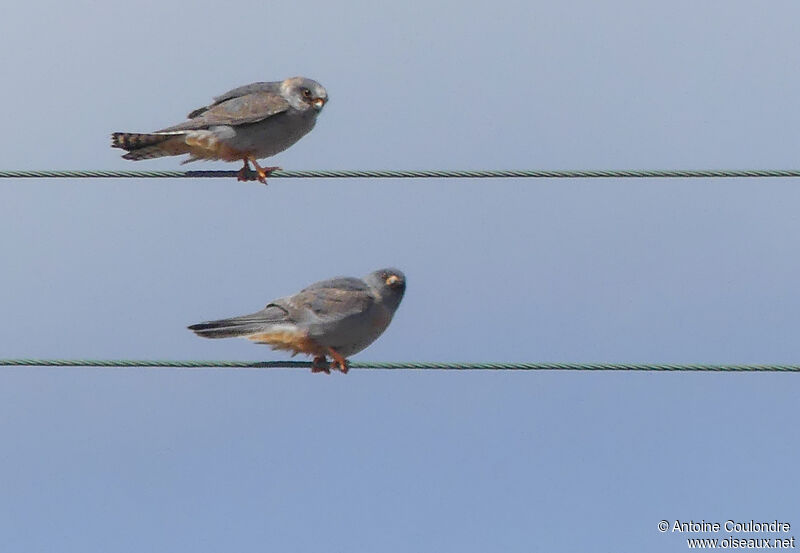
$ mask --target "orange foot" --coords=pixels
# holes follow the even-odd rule
[[[328,366],[327,361],[325,356],[318,356],[314,358],[312,366],[312,373],[316,373],[323,372],[330,375],[330,369]]]
[[[254,180],[251,175],[251,169],[247,160],[245,158],[243,167],[238,171],[237,176],[237,181],[250,181]]]
[[[244,166],[237,172],[237,181],[248,181],[257,180],[266,185],[267,183],[267,177],[273,172],[282,168],[278,167],[262,167],[252,158],[243,158]],[[255,178],[252,176],[251,169],[248,162],[252,162],[256,170],[256,174]]]
[[[267,185],[267,177],[273,172],[282,168],[276,166],[268,167],[262,167],[257,164],[255,160],[252,161],[256,169],[257,173],[257,178],[262,184]]]
[[[331,368],[337,369],[346,375],[349,369],[347,360],[331,347],[326,348],[334,360],[331,364]]]

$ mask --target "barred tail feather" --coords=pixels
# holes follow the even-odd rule
[[[132,133],[116,132],[111,135],[112,147],[126,150],[129,152],[121,157],[125,159],[134,160],[150,159],[160,157],[187,153],[185,148],[175,147],[183,144],[181,140],[179,144],[167,144],[167,142],[179,135],[183,135],[183,132],[158,133]]]
[[[147,133],[130,133],[116,132],[111,134],[112,143],[112,147],[124,149],[130,151],[157,144],[167,140],[169,136]]]

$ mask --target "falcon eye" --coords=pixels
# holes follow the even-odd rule
[[[399,284],[400,280],[398,276],[393,274],[388,276],[385,280],[386,285],[390,286],[394,286],[398,284]]]
[[[304,97],[309,98],[311,97],[311,92],[309,89],[305,88],[301,90]]]

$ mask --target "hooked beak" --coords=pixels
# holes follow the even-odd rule
[[[326,101],[326,99],[320,98],[315,98],[312,102],[312,106],[317,110],[321,110],[324,105],[325,105]]]

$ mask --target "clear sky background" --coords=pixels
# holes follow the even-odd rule
[[[658,533],[659,520],[786,520],[800,538],[797,490],[799,376],[787,374],[353,372],[328,376],[302,371],[8,368],[0,370],[0,550],[9,552],[430,551],[684,551],[684,536]],[[322,278],[396,265],[409,276],[406,296],[385,336],[353,360],[686,363],[800,363],[799,180],[274,180],[268,186],[225,180],[5,180],[0,183],[0,357],[279,360],[285,356],[244,341],[203,341],[184,328],[189,323],[250,312]],[[147,131],[176,123],[217,94],[252,81],[307,75],[326,85],[331,99],[312,133],[272,160],[286,169],[797,169],[800,150],[800,4],[794,1],[326,2],[125,2],[14,2],[0,17],[3,123],[0,169],[179,169],[178,158],[129,163],[108,146],[111,131]],[[206,162],[196,169],[238,169],[238,165]]]

